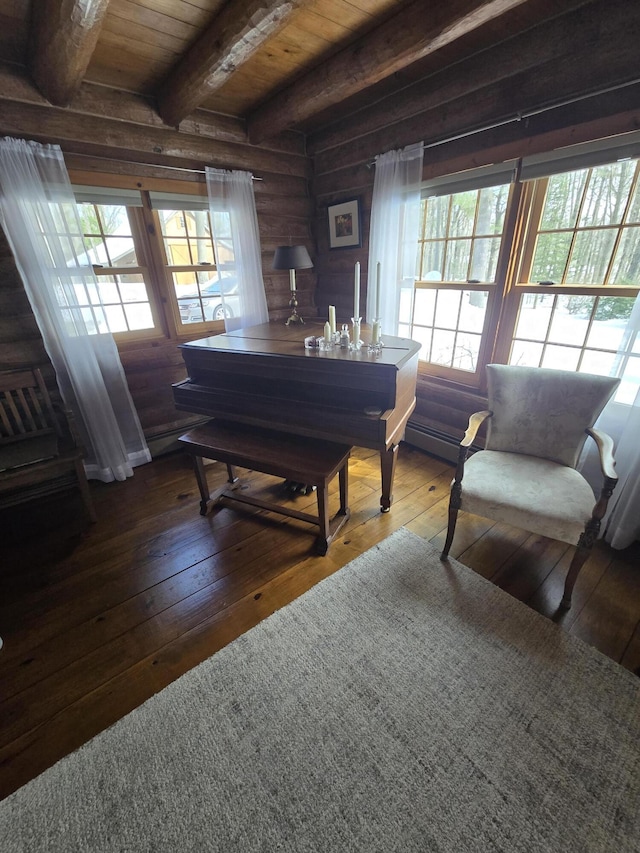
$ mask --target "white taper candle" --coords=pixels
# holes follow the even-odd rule
[[[355,262],[354,290],[354,311],[353,316],[356,320],[360,315],[359,311],[360,283],[360,262]]]
[[[329,305],[328,311],[329,313],[329,321],[331,334],[334,335],[336,331],[336,313],[335,306]]]

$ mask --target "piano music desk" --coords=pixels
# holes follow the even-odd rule
[[[348,498],[348,462],[351,450],[350,446],[296,436],[236,423],[214,420],[197,427],[180,437],[179,442],[194,459],[196,477],[201,497],[200,514],[206,515],[209,505],[225,500],[240,502],[304,521],[318,526],[317,548],[319,555],[325,555],[331,542],[349,517]],[[225,486],[210,495],[202,457],[226,463],[230,484],[238,481],[232,466],[238,466],[317,487],[318,516],[242,494]],[[329,518],[328,486],[337,473],[339,477],[340,507],[333,519]]]

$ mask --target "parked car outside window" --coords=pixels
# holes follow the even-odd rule
[[[216,277],[209,279],[191,292],[186,294],[180,293],[178,300],[181,320],[182,324],[207,321],[214,321],[239,316],[239,300],[237,279],[231,276],[220,278]]]

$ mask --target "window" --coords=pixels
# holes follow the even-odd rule
[[[470,385],[481,384],[483,365],[492,361],[619,375],[640,377],[640,340],[626,331],[640,286],[640,161],[637,157],[597,163],[524,182],[470,188],[474,175],[469,175],[462,189],[446,194],[447,182],[441,179],[435,192],[423,199],[417,266],[417,279],[411,304],[404,307],[405,332],[422,343],[423,370]],[[623,379],[617,399],[636,393]]]
[[[224,316],[233,316],[239,311],[236,279],[233,272],[233,250],[229,215],[224,209],[210,214],[207,196],[133,189],[78,185],[74,190],[86,248],[86,262],[92,265],[98,286],[77,287],[76,301],[88,328],[97,332],[110,331],[120,341],[144,339],[172,332],[192,336],[223,330]]]
[[[84,310],[90,317],[89,327],[93,326],[98,332],[109,331],[113,334],[153,330],[156,324],[152,311],[148,281],[148,269],[139,261],[139,252],[134,239],[134,209],[121,205],[78,202],[78,208],[89,261],[92,265],[97,278],[97,289],[89,288],[85,294]],[[79,304],[82,304],[82,296],[78,294]]]
[[[418,247],[417,280],[412,303],[401,306],[401,334],[406,333],[422,344],[421,358],[443,375],[461,372],[475,376],[482,361],[493,304],[499,294],[497,285],[510,192],[508,183],[494,186],[433,196],[423,200]]]
[[[193,324],[224,320],[239,313],[239,302],[237,282],[233,268],[233,249],[230,216],[226,211],[214,211],[213,217],[208,209],[172,208],[170,199],[166,205],[158,204],[158,219],[163,242],[164,257],[171,284],[173,298],[171,302],[177,327],[193,329]]]

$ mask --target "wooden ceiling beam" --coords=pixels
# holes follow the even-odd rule
[[[258,143],[272,135],[292,126],[397,72],[402,69],[529,0],[451,0],[445,3],[429,4],[429,10],[425,9],[423,0],[415,0],[400,12],[359,41],[349,46],[297,81],[294,85],[275,96],[248,118],[248,129],[250,141]]]
[[[35,83],[47,100],[58,106],[67,106],[80,86],[96,45],[110,0],[42,0],[33,4],[29,54],[30,58],[30,72]]]
[[[451,66],[443,68],[338,120],[332,119],[332,123],[316,132],[311,131],[307,137],[307,153],[313,156],[361,137],[371,134],[489,86],[545,64],[559,57],[571,57],[577,46],[589,45],[593,51],[593,64],[601,64],[599,54],[600,42],[608,42],[630,26],[637,31],[637,25],[629,15],[629,0],[599,0],[550,20],[546,20],[534,27],[512,36],[497,46],[493,45],[462,60]]]
[[[167,125],[175,127],[227,81],[229,77],[261,47],[264,42],[284,26],[294,10],[309,0],[229,0],[191,49],[169,73],[157,96],[159,114]]]

